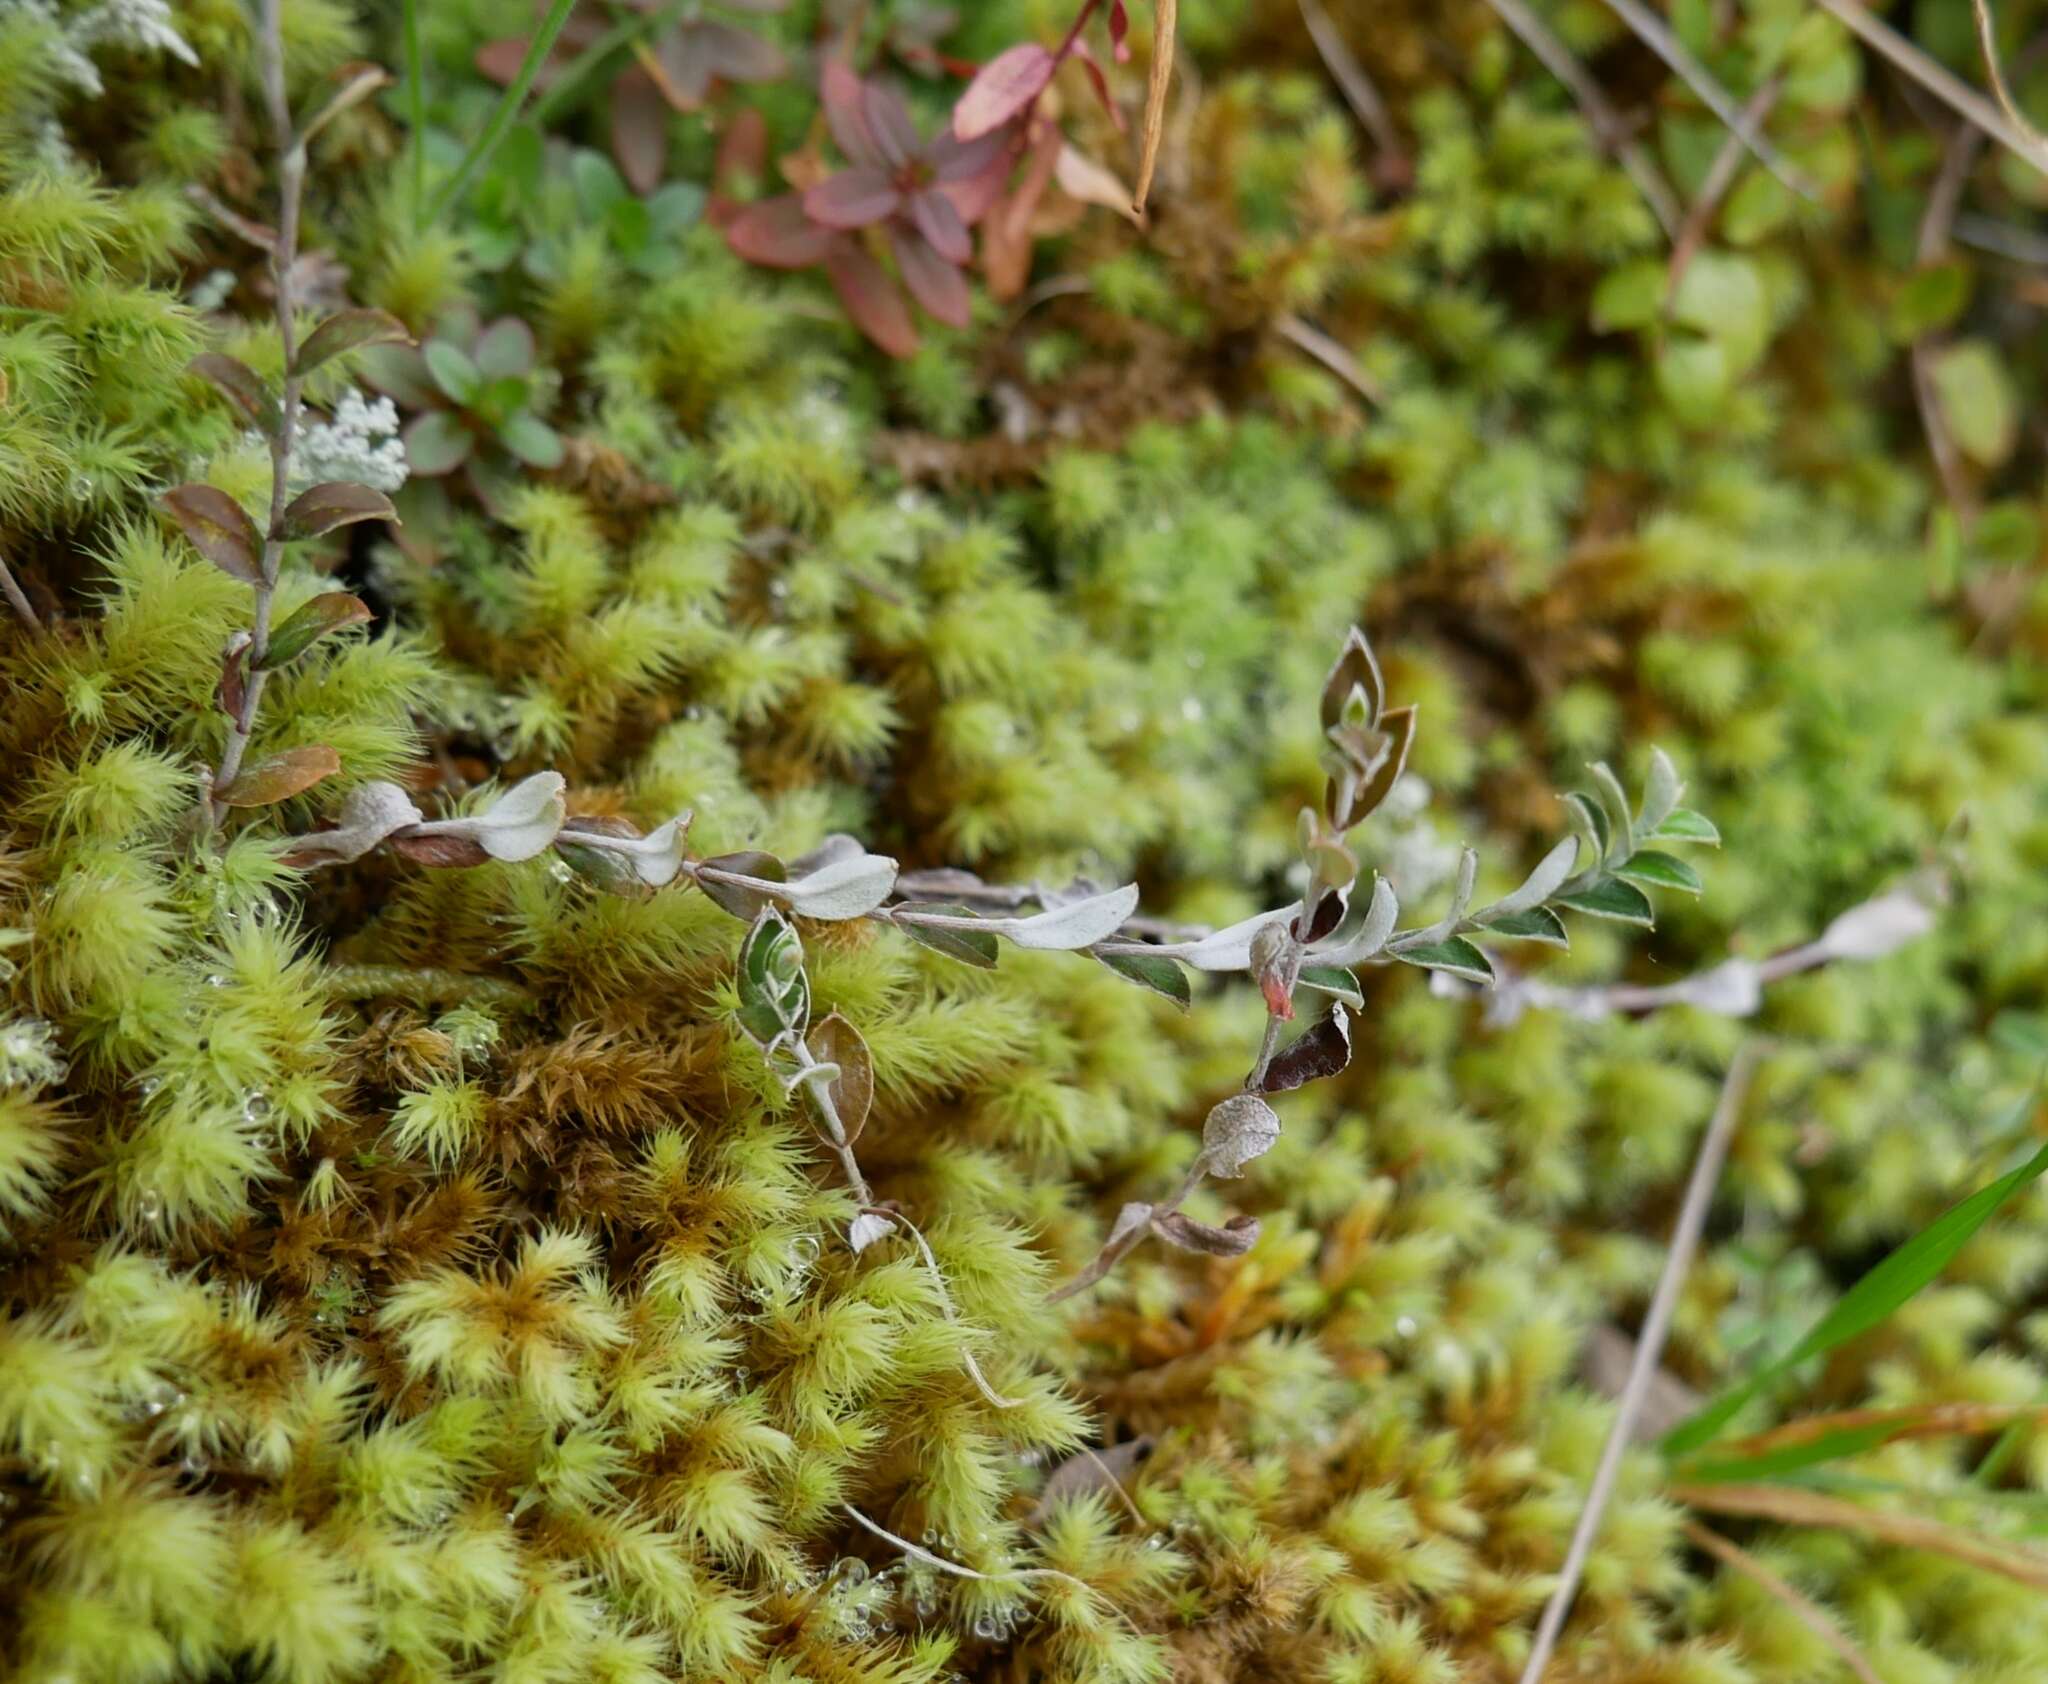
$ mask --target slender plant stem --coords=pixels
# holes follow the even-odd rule
[[[239,708],[231,720],[221,760],[211,780],[202,816],[209,831],[220,823],[227,809],[220,795],[240,771],[268,675],[261,664],[268,650],[274,595],[283,553],[283,517],[288,500],[291,461],[301,402],[302,378],[297,372],[296,259],[307,156],[304,143],[295,131],[286,79],[282,27],[282,0],[263,0],[259,36],[259,65],[264,98],[280,162],[278,223],[270,248],[275,320],[284,355],[284,374],[276,426],[269,439],[272,473],[270,505],[254,598],[251,639],[243,656],[248,671]]]
[[[412,212],[415,228],[419,226],[426,207],[426,165],[425,161],[426,129],[424,75],[424,57],[417,0],[403,0],[403,29],[407,66],[409,122],[411,128]]]
[[[798,1083],[807,1086],[826,1127],[826,1140],[840,1161],[849,1186],[862,1207],[874,1205],[874,1197],[854,1155],[827,1083],[816,1074],[822,1067],[799,1036],[791,1035],[786,1044],[800,1067]]]
[[[1711,223],[1746,154],[1741,137],[1731,130],[1717,153],[1689,209],[1674,246],[1667,270],[1665,308],[1668,312],[1675,301],[1686,272],[1704,243]],[[1759,87],[1743,108],[1744,120],[1759,129],[1776,103],[1783,81],[1774,75]]]
[[[1838,1656],[1863,1684],[1884,1684],[1882,1679],[1840,1626],[1825,1611],[1766,1564],[1727,1539],[1694,1521],[1687,1521],[1683,1528],[1689,1541],[1748,1578],[1783,1605]]]
[[[32,630],[39,631],[43,629],[42,622],[8,566],[4,558],[0,558],[0,591],[14,611]]]
[[[1739,1048],[1729,1068],[1696,1157],[1667,1254],[1635,1350],[1631,1367],[1555,1588],[1542,1613],[1519,1684],[1539,1684],[1552,1657],[1604,1516],[1614,1494],[1624,1456],[1632,1441],[1634,1427],[1648,1396],[1682,1289],[1699,1242],[1727,1152],[1762,1047],[1752,1040]]]
[[[1383,97],[1318,0],[1298,0],[1299,10],[1312,41],[1333,80],[1381,155],[1398,159],[1405,156],[1400,136]]]

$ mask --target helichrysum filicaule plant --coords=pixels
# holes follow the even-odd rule
[[[173,14],[201,61],[102,59],[156,114],[56,102],[25,47],[0,51],[6,121],[65,118],[76,167],[0,148],[0,546],[45,626],[0,632],[0,1656],[27,1678],[542,1678],[1512,1678],[1604,1433],[1608,1407],[1574,1380],[1587,1327],[1632,1316],[1735,1025],[1697,1009],[1593,1020],[1537,1009],[1491,1029],[1462,994],[1472,946],[1527,985],[1649,987],[1808,940],[1972,812],[1964,895],[1916,947],[1773,984],[1759,1020],[1786,1045],[1762,1067],[1667,1364],[1703,1387],[1797,1335],[1805,1302],[1995,1171],[2048,961],[2028,911],[2045,852],[2038,682],[1992,656],[2037,632],[1992,586],[2039,573],[1996,521],[1923,571],[1916,425],[1873,299],[1898,289],[1889,220],[1828,209],[1846,263],[1823,272],[1749,166],[1680,309],[1639,316],[1656,223],[1548,78],[1480,14],[1437,27],[1327,7],[1395,99],[1414,189],[1385,198],[1305,42],[1227,7],[1185,9],[1205,75],[1143,234],[1102,212],[1041,246],[1030,310],[940,349],[969,369],[967,410],[866,353],[822,290],[748,271],[702,226],[652,275],[610,240],[493,267],[453,255],[501,216],[416,224],[398,89],[340,115],[313,148],[308,246],[350,259],[305,318],[383,304],[419,335],[466,309],[530,323],[562,466],[406,525],[403,548],[336,535],[286,552],[272,622],[338,596],[360,603],[266,679],[248,755],[331,749],[339,771],[192,844],[204,770],[221,766],[223,654],[252,626],[252,587],[201,559],[149,498],[204,483],[258,515],[272,485],[254,422],[183,370],[208,350],[284,378],[263,264],[162,163],[229,156],[208,189],[245,219],[275,218],[274,138],[221,109],[204,65],[256,62],[240,11]],[[1409,964],[1332,977],[1269,936],[1258,987],[1173,971],[1217,931],[1288,928],[1341,848],[1425,927],[1459,892],[1463,840],[1489,834],[1468,905],[1495,908],[1546,858],[1590,761],[1623,771],[1629,812],[1594,787],[1569,893],[1620,911],[1659,743],[1728,838],[1654,933],[1569,913],[1570,951],[1446,927],[1436,991]],[[1727,1681],[1842,1676],[1809,1626],[1688,1548],[1648,1456],[1630,1464],[1559,1662],[1577,1675]],[[2047,1644],[2037,1596],[1942,1557],[1832,1532],[1741,1533],[1856,1636],[1882,1677],[2025,1678]],[[1980,1236],[1938,1288],[1773,1406],[2040,1397],[2038,1193]],[[1419,703],[1406,777],[1339,838],[1319,710],[1337,628],[1358,617],[1380,645],[1356,748]],[[1142,890],[1132,953],[984,951],[1079,880]],[[1800,33],[1775,131],[1823,181],[1847,92],[1834,26]],[[809,1020],[752,1038],[740,953],[763,913],[798,945]],[[435,121],[480,118],[493,93],[456,70],[525,18],[431,16]],[[316,113],[361,47],[325,8],[287,7],[293,111]],[[1350,1028],[1345,1070],[1280,1096],[1242,1094],[1261,1039],[1330,1055],[1331,1021]],[[1984,1466],[1949,1440],[1890,1445],[1859,1473],[1951,1493]],[[894,861],[888,918],[821,919],[797,901],[835,858],[854,880]],[[1914,212],[1934,164],[1895,116],[1872,116],[1878,187]],[[922,74],[903,8],[877,8],[858,44],[863,75]],[[944,49],[982,59],[1070,20],[980,10]],[[808,75],[757,93],[779,159],[816,115]],[[2021,1498],[2048,1474],[2040,1429],[2026,1426],[1983,1483]],[[1659,104],[1673,177],[1697,182],[1695,113],[1674,83]],[[664,135],[679,178],[714,187],[708,126],[682,115]],[[1335,336],[1384,403],[1302,356],[1290,316]],[[1060,116],[1075,145],[1117,159],[1110,123],[1078,96]],[[368,374],[340,360],[311,379],[330,417]],[[900,77],[929,134],[960,89]],[[213,117],[226,147],[172,146],[179,113]],[[812,20],[802,9],[757,25],[800,59]],[[1233,75],[1248,28],[1289,63]],[[1773,19],[1740,10],[1710,27],[1767,45]],[[807,1093],[825,1086],[860,1182]],[[1189,992],[1183,1014],[1111,965]]]

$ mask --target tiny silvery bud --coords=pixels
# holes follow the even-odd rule
[[[1231,1179],[1241,1175],[1245,1165],[1264,1154],[1280,1136],[1281,1126],[1277,1114],[1264,1101],[1251,1094],[1237,1094],[1216,1105],[1208,1115],[1203,1130],[1203,1155],[1212,1174]]]
[[[895,1224],[887,1217],[873,1212],[863,1212],[855,1217],[848,1230],[848,1242],[851,1250],[857,1254],[895,1231]]]
[[[1253,936],[1250,947],[1250,971],[1262,991],[1270,1015],[1285,1020],[1293,1018],[1292,992],[1300,971],[1302,951],[1287,922],[1263,925]]]

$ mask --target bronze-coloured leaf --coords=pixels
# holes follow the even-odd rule
[[[807,1048],[818,1062],[836,1064],[840,1073],[829,1085],[830,1098],[849,1146],[860,1137],[872,1107],[874,1083],[872,1060],[865,1042],[854,1025],[836,1011],[814,1025],[806,1039]],[[803,1092],[815,1103],[815,1085],[807,1083]]]
[[[201,554],[230,576],[253,586],[263,583],[261,560],[262,540],[255,524],[238,502],[217,488],[201,484],[185,484],[162,495],[161,504]]]
[[[366,485],[349,482],[327,482],[313,486],[293,500],[284,511],[279,536],[291,542],[320,537],[343,526],[368,521],[397,521],[396,512],[388,496]]]
[[[371,610],[358,598],[347,592],[330,592],[316,596],[290,615],[273,631],[265,655],[253,665],[262,670],[272,670],[289,664],[320,638],[351,626],[366,623],[372,618]]]
[[[413,343],[404,323],[387,311],[352,307],[334,314],[314,329],[300,346],[292,366],[293,375],[301,377],[340,355],[374,345]]]
[[[303,792],[341,769],[340,755],[330,746],[311,745],[275,753],[243,768],[233,780],[215,791],[215,799],[229,807],[247,808],[273,805]]]

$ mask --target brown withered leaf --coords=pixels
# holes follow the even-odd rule
[[[836,1011],[814,1025],[805,1042],[814,1059],[839,1066],[840,1075],[829,1084],[829,1093],[848,1145],[858,1141],[872,1108],[874,1081],[872,1060],[865,1042],[854,1025]],[[807,1082],[802,1091],[815,1104],[814,1087]]]
[[[1134,212],[1142,213],[1148,200],[1164,130],[1165,105],[1174,65],[1177,12],[1177,0],[1156,0],[1153,51],[1149,72],[1146,104],[1141,131],[1141,158],[1133,204]]]
[[[1271,1093],[1290,1091],[1312,1081],[1341,1073],[1348,1065],[1352,1052],[1347,1009],[1338,1002],[1327,1017],[1274,1056],[1260,1083],[1260,1092]]]
[[[480,844],[469,838],[445,835],[393,836],[388,844],[397,854],[417,864],[432,867],[471,867],[485,864],[490,857]]]
[[[1178,1211],[1155,1215],[1150,1226],[1160,1237],[1179,1249],[1219,1257],[1241,1256],[1256,1243],[1260,1232],[1259,1219],[1248,1214],[1234,1217],[1220,1227],[1202,1223]]]
[[[226,574],[252,586],[262,583],[261,556],[262,540],[254,522],[237,501],[218,489],[202,484],[185,484],[165,493],[159,501],[195,547]]]
[[[229,783],[215,791],[215,799],[224,805],[241,809],[275,804],[301,793],[341,770],[340,756],[328,745],[311,745],[275,753],[243,768]]]

